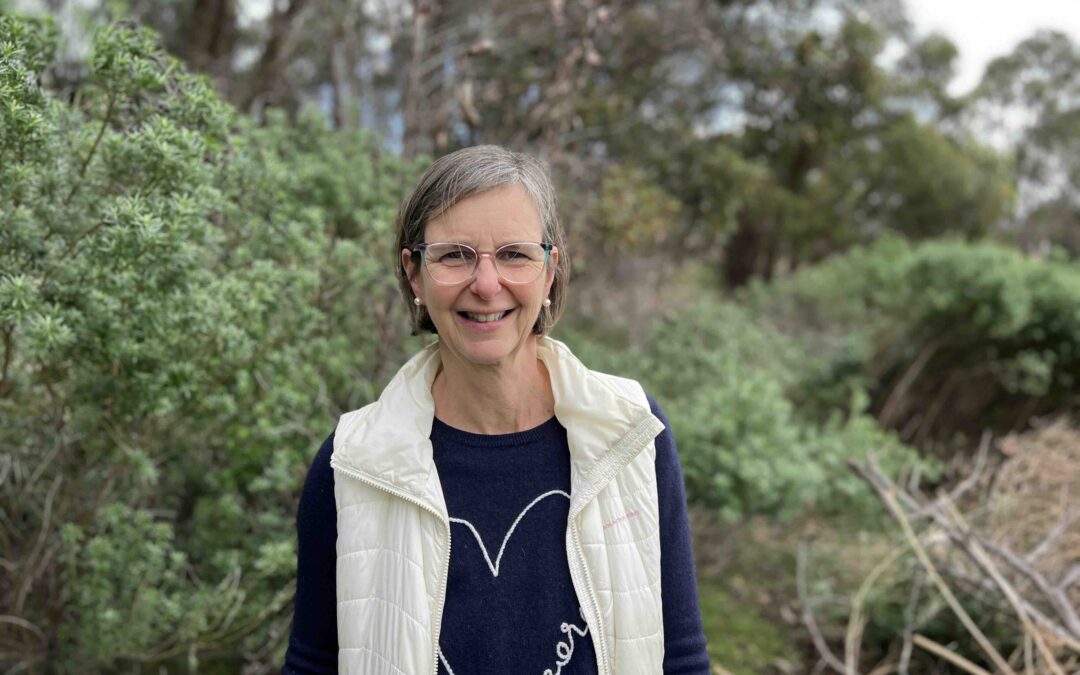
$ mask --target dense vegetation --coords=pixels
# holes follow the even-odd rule
[[[4,577],[2,605],[23,621],[5,625],[5,653],[34,653],[64,672],[82,672],[119,661],[152,662],[180,655],[194,664],[203,654],[276,651],[289,614],[290,580],[296,574],[293,522],[297,490],[312,449],[332,430],[332,409],[364,404],[410,346],[394,283],[384,272],[390,223],[405,182],[415,174],[409,163],[376,152],[365,134],[335,134],[316,116],[254,128],[160,48],[151,32],[117,27],[99,33],[77,105],[70,105],[39,89],[38,74],[52,60],[55,35],[42,25],[0,18],[3,113],[0,178],[0,312],[4,341],[0,439],[7,461],[3,486],[4,556],[13,566]]]
[[[789,20],[769,13],[784,3],[719,3],[694,16],[692,3],[631,3],[599,16],[587,2],[558,20],[541,11],[537,32],[502,35],[504,52],[477,50],[461,71],[484,94],[462,104],[465,127],[412,109],[410,146],[388,150],[385,139],[352,123],[348,106],[304,107],[305,82],[264,58],[247,73],[231,73],[233,60],[182,46],[192,23],[179,22],[163,36],[131,24],[103,23],[84,60],[69,57],[52,22],[0,15],[0,601],[0,662],[37,672],[271,672],[280,661],[291,617],[296,499],[310,458],[341,412],[366,404],[415,347],[390,269],[393,212],[425,161],[412,153],[482,140],[513,143],[548,155],[555,167],[575,255],[574,306],[557,333],[594,367],[639,378],[667,410],[680,450],[704,562],[702,588],[714,659],[734,672],[809,671],[808,641],[782,625],[793,597],[795,533],[826,531],[815,563],[844,584],[873,566],[851,550],[883,551],[890,537],[877,498],[843,463],[873,455],[888,474],[946,486],[957,480],[984,428],[999,434],[1026,429],[1033,417],[1075,415],[1080,374],[1080,265],[1070,223],[1078,176],[1071,164],[1063,190],[1012,216],[1016,196],[1067,151],[1076,117],[1058,110],[1047,91],[1015,92],[1036,65],[1076,58],[1056,34],[1039,35],[990,71],[977,103],[950,97],[943,88],[955,50],[943,38],[914,39],[888,11],[847,12],[833,31],[820,32],[799,2]],[[977,142],[962,120],[1022,96],[1045,109],[1030,129],[1041,153],[1014,160]],[[889,654],[903,629],[911,564],[869,601],[875,621],[866,630],[867,658]],[[930,598],[921,611],[924,631],[947,643],[961,632]],[[875,61],[888,35],[907,39],[902,69],[886,72]],[[724,118],[736,89],[746,125],[738,131],[701,124]],[[373,99],[418,86],[369,78]],[[1075,86],[1076,70],[1045,68],[1057,88]],[[987,611],[988,632],[1005,648],[1012,638]],[[705,33],[667,44],[696,17]],[[447,2],[435,20],[451,26],[461,8]],[[574,60],[550,50],[569,44],[582,48]],[[708,85],[721,65],[732,88]],[[396,35],[388,59],[409,54]],[[913,672],[942,672],[929,656]],[[145,19],[142,2],[116,7]],[[719,53],[704,46],[739,35]],[[332,77],[336,98],[349,83]]]

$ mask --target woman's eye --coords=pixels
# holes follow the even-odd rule
[[[455,265],[466,264],[474,260],[474,256],[471,251],[461,248],[453,248],[439,253],[432,258],[440,264]]]
[[[498,252],[498,258],[503,261],[510,262],[523,262],[531,259],[528,253],[519,249],[505,249]]]

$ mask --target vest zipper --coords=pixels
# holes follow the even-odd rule
[[[586,565],[584,561],[584,552],[580,542],[580,535],[577,523],[577,513],[570,518],[571,536],[575,549],[571,567],[571,576],[576,585],[584,586],[588,594],[588,600],[591,602],[595,626],[593,642],[600,657],[600,675],[606,675],[611,672],[607,654],[606,637],[604,636],[600,606]]]
[[[441,620],[446,591],[446,583],[448,578],[450,559],[451,533],[449,520],[444,519],[440,513],[430,506],[411,496],[373,479],[351,470],[345,468],[331,461],[332,468],[350,477],[416,505],[433,514],[445,527],[447,545],[443,571],[439,584],[438,600],[433,618],[434,624],[434,642],[432,675],[437,675],[438,671],[439,638],[441,630]]]

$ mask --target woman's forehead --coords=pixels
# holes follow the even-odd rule
[[[463,199],[439,216],[430,220],[425,229],[425,241],[455,241],[467,243],[538,241],[542,240],[542,228],[540,216],[532,199],[521,185],[512,185],[488,191]]]

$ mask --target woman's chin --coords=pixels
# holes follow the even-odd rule
[[[513,351],[511,347],[500,340],[493,340],[466,346],[461,352],[466,361],[475,365],[490,366],[499,364],[507,360]]]
[[[511,340],[501,336],[492,336],[487,339],[476,339],[466,340],[453,345],[453,350],[464,362],[479,366],[492,366],[507,362],[519,351],[520,344],[515,340]]]

